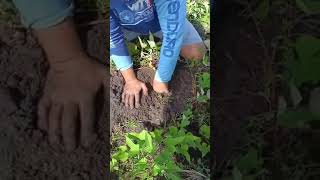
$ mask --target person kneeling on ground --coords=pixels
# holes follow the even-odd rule
[[[130,41],[141,35],[147,35],[151,32],[162,40],[162,45],[160,53],[160,59],[158,67],[156,71],[152,86],[157,93],[168,93],[168,83],[171,79],[176,66],[179,54],[186,59],[194,59],[199,60],[203,58],[205,51],[205,47],[200,36],[191,23],[186,19],[186,0],[110,0],[110,55],[118,70],[120,70],[125,80],[124,89],[122,95],[122,102],[129,108],[139,107],[140,95],[141,90],[145,96],[148,91],[145,83],[138,80],[133,70],[133,64],[125,42],[125,38]]]

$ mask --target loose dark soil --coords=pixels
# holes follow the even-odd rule
[[[142,68],[137,70],[137,76],[141,81],[145,82],[148,88],[148,96],[142,96],[141,101],[141,106],[138,108],[132,109],[125,107],[121,100],[121,96],[123,89],[124,81],[121,75],[121,73],[114,71],[111,76],[110,82],[111,88],[110,92],[111,112],[110,116],[113,121],[118,123],[129,120],[135,120],[139,122],[149,122],[154,125],[159,125],[173,119],[182,112],[186,104],[188,99],[194,95],[193,90],[194,84],[193,77],[187,67],[183,66],[183,65],[179,63],[175,71],[173,79],[170,83],[169,88],[172,93],[169,95],[160,95],[154,92],[151,85],[155,73],[153,69],[149,68]]]
[[[24,29],[16,29],[4,25],[0,25],[0,128],[0,180],[42,180],[46,179],[51,180],[95,180],[106,179],[107,161],[108,138],[105,132],[108,132],[107,121],[107,108],[99,108],[104,110],[100,115],[98,123],[98,140],[88,149],[79,148],[70,153],[66,153],[61,149],[55,150],[50,147],[45,133],[36,128],[36,109],[38,100],[42,92],[48,67],[44,54],[32,34]],[[97,58],[102,62],[106,62],[105,45],[106,34],[105,31],[105,25],[101,24],[80,30],[90,55]],[[101,106],[106,104],[109,101],[105,101]]]

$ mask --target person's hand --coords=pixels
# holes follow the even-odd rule
[[[140,105],[140,93],[142,90],[143,94],[143,95],[147,96],[148,94],[148,90],[145,84],[137,79],[132,79],[134,80],[126,81],[122,95],[122,101],[125,105],[126,107],[130,107],[132,110],[135,106],[137,109]]]
[[[60,143],[60,135],[67,151],[73,150],[77,145],[76,139],[80,140],[79,144],[88,147],[96,138],[94,126],[95,126],[95,98],[97,93],[104,84],[104,80],[108,77],[104,66],[96,62],[84,54],[78,56],[64,61],[55,60],[51,60],[51,62],[56,62],[51,64],[47,77],[43,95],[38,105],[38,127],[48,133],[50,144],[54,146]],[[80,138],[77,138],[78,132],[80,133]]]
[[[153,81],[153,85],[152,85],[155,92],[160,93],[169,93],[168,87],[168,83],[158,82],[160,81],[154,80]]]

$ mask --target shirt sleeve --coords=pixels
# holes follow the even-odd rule
[[[63,21],[66,17],[71,16],[73,16],[74,5],[72,0],[13,0],[14,3],[18,10],[19,10],[22,22],[25,26],[30,27],[35,29],[46,28],[57,24]]]
[[[125,70],[131,68],[133,65],[132,60],[129,54],[125,41],[124,35],[122,31],[118,21],[114,13],[111,10],[110,15],[110,52],[111,58],[116,65],[117,69],[120,70]]]
[[[158,69],[156,70],[155,79],[160,82],[167,82],[171,80],[177,61],[181,48],[183,40],[184,32],[186,21],[186,0],[156,0],[155,4],[161,29],[163,33],[163,40],[161,49],[160,54],[160,59]]]

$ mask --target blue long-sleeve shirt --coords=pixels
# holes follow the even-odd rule
[[[171,80],[180,52],[183,39],[185,22],[186,22],[186,0],[153,0],[129,0],[111,0],[110,7],[110,51],[111,57],[119,70],[125,70],[132,67],[132,60],[128,52],[124,39],[124,35],[121,28],[147,35],[149,32],[153,33],[161,30],[163,33],[163,40],[160,55],[160,60],[158,68],[156,71],[155,79],[161,82],[167,82]]]

